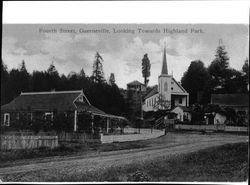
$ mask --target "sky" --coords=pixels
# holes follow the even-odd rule
[[[249,54],[249,32],[248,25],[238,24],[3,24],[2,39],[2,60],[7,66],[9,70],[19,67],[23,59],[26,64],[27,70],[31,73],[35,70],[47,70],[50,64],[53,63],[60,74],[68,75],[71,71],[78,72],[83,68],[85,72],[89,77],[92,73],[92,67],[96,50],[103,57],[103,69],[106,80],[114,72],[117,85],[122,88],[126,88],[126,84],[132,81],[137,80],[143,82],[141,67],[143,55],[147,52],[151,65],[151,75],[149,78],[149,86],[156,85],[161,71],[164,43],[166,43],[168,72],[179,82],[192,61],[197,60],[203,61],[206,67],[209,65],[214,58],[216,48],[217,48],[220,39],[228,52],[230,67],[240,70]]]

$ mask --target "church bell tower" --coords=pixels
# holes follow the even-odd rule
[[[163,100],[168,101],[169,101],[171,105],[171,87],[172,75],[169,75],[168,72],[167,62],[166,51],[166,44],[164,44],[163,58],[162,67],[161,73],[158,78],[158,90],[159,94]]]

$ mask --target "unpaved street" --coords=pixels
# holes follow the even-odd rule
[[[222,145],[227,143],[248,142],[248,136],[243,136],[227,134],[212,134],[204,135],[198,134],[168,133],[168,135],[155,139],[141,142],[146,142],[149,144],[147,148],[126,150],[108,152],[104,152],[88,156],[55,157],[48,158],[43,160],[36,160],[31,164],[16,164],[16,166],[6,167],[0,168],[0,178],[4,181],[45,181],[59,175],[79,174],[88,171],[95,171],[98,169],[105,169],[114,166],[121,166],[132,163],[134,164],[149,160],[153,160],[159,157],[169,157],[180,154],[187,153],[214,146]]]

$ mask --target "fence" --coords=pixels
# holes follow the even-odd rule
[[[90,142],[100,142],[100,140],[97,135],[93,136],[92,134],[88,134],[83,132],[59,132],[61,133],[57,133],[59,142],[77,142],[81,143]]]
[[[165,132],[164,130],[148,129],[140,129],[140,133],[136,133],[134,132],[138,132],[139,129],[133,128],[128,128],[124,129],[124,134],[120,135],[105,135],[101,134],[101,143],[105,143],[120,142],[130,141],[143,140],[155,138],[159,137],[165,134]]]
[[[58,137],[56,136],[41,136],[29,135],[31,136],[23,135],[25,136],[17,135],[3,135],[1,136],[0,137],[0,149],[3,150],[22,149],[31,149],[43,147],[52,148],[50,149],[57,147],[58,145]]]
[[[227,126],[223,124],[219,125],[220,124],[216,125],[190,125],[176,124],[175,127],[175,129],[180,130],[189,130],[206,131],[217,131],[234,132],[246,132],[248,131],[248,127],[229,126]]]

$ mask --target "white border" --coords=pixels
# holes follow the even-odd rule
[[[71,2],[67,1],[49,1],[51,2],[41,1],[32,2],[30,1],[19,1],[21,2],[7,1],[3,2],[3,23],[156,23],[225,23],[230,24],[234,23],[241,24],[249,24],[249,11],[250,3],[246,0],[231,1],[229,1],[83,1],[75,1]]]

